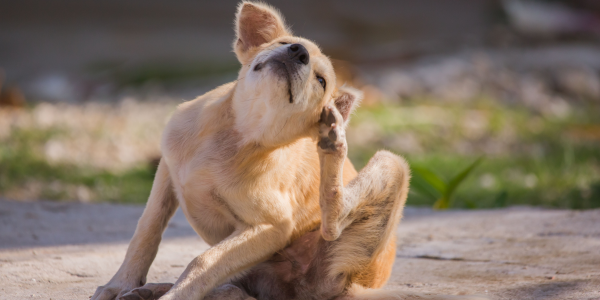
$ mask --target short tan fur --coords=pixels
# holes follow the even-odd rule
[[[396,249],[395,233],[407,196],[410,175],[408,165],[402,158],[387,151],[379,151],[359,174],[348,159],[345,131],[351,112],[360,101],[361,93],[353,88],[338,86],[331,62],[312,41],[292,35],[278,10],[262,3],[242,2],[236,13],[234,51],[242,66],[236,81],[224,85],[179,106],[165,129],[161,148],[163,154],[146,208],[139,222],[122,265],[110,281],[97,289],[92,300],[125,299],[152,299],[165,292],[161,299],[412,299],[413,295],[399,291],[378,293],[370,289],[382,287],[390,276]],[[157,253],[163,231],[177,207],[181,208],[192,227],[211,247],[192,261],[174,285],[146,285],[146,275]]]

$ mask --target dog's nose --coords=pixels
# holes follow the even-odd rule
[[[288,53],[292,61],[306,65],[308,64],[309,60],[309,54],[307,50],[303,45],[299,44],[293,44],[288,47]]]

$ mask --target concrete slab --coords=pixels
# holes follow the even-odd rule
[[[426,209],[408,207],[398,230],[399,244],[393,274],[386,288],[394,287],[414,291],[447,294],[484,294],[496,299],[600,299],[600,210],[579,211],[534,209],[525,207],[491,210],[457,211],[436,212]],[[0,299],[88,299],[99,285],[106,283],[119,267],[143,207],[107,204],[94,204],[0,201]],[[189,227],[183,215],[179,211],[170,222],[156,260],[149,272],[148,282],[174,282],[189,261],[209,247]]]

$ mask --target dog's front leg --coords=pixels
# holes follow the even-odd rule
[[[321,232],[324,239],[329,241],[337,239],[343,229],[340,222],[349,211],[344,200],[343,167],[347,153],[347,146],[342,115],[334,106],[328,106],[323,109],[319,123],[319,136],[318,149],[320,164],[320,205],[322,216]]]
[[[216,286],[237,273],[266,259],[285,246],[291,235],[292,223],[288,220],[270,224],[262,224],[241,226],[237,229],[227,238],[209,249],[191,262],[170,291],[160,299],[162,300],[185,299],[201,299]]]
[[[130,290],[144,285],[146,280],[147,273],[157,253],[162,234],[178,206],[177,200],[174,194],[168,169],[165,161],[161,159],[154,181],[149,200],[136,228],[134,235],[130,243],[123,263],[118,271],[106,285],[98,287],[91,300],[111,300],[124,294]]]

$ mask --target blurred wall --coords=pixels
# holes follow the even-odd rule
[[[195,62],[230,63],[235,59],[230,50],[233,33],[232,25],[237,1],[145,0],[113,0],[93,1],[71,0],[21,0],[17,1],[0,1],[0,68],[3,68],[9,81],[23,82],[50,72],[80,73],[96,63],[140,65],[158,62],[180,64]],[[498,2],[493,0],[422,0],[418,1],[396,0],[363,1],[359,0],[320,0],[292,1],[274,0],[267,1],[281,10],[296,33],[314,40],[321,45],[328,54],[336,58],[365,63],[394,60],[425,51],[444,51],[481,44],[493,21],[493,8]]]

